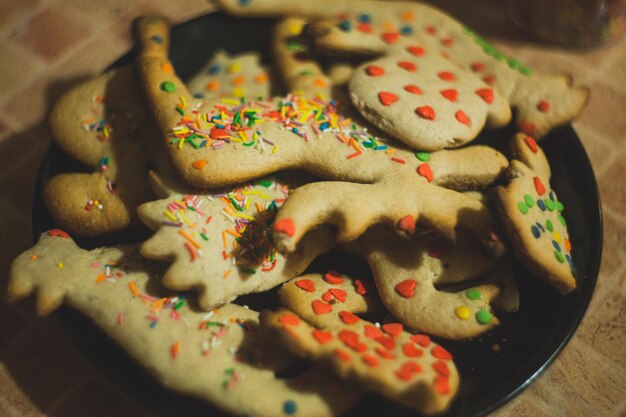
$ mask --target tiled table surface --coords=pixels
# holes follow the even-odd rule
[[[497,47],[537,70],[572,73],[577,82],[588,85],[592,92],[588,107],[574,125],[590,157],[599,183],[604,213],[604,253],[598,284],[588,312],[575,336],[552,366],[522,394],[494,414],[499,417],[516,416],[626,416],[626,263],[624,238],[626,234],[625,193],[626,161],[626,39],[617,45],[585,52],[567,51],[544,47],[524,40],[502,16],[497,0],[481,0],[472,3],[472,12],[462,9],[462,1],[447,1],[445,5],[456,13],[463,10],[465,21],[495,42]],[[50,103],[68,86],[99,72],[131,47],[129,29],[132,19],[142,14],[159,13],[178,23],[207,12],[212,8],[204,0],[113,0],[109,1],[81,0],[0,0],[0,288],[6,288],[8,266],[13,257],[31,245],[31,213],[34,184],[40,162],[50,142],[43,121]],[[0,416],[141,416],[150,414],[112,383],[77,349],[55,317],[40,319],[33,316],[32,302],[10,305],[0,302]]]

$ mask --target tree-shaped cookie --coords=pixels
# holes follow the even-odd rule
[[[183,290],[194,289],[199,290],[199,306],[205,310],[210,310],[230,301],[243,294],[265,291],[302,273],[318,255],[328,250],[334,245],[335,237],[330,229],[319,229],[308,235],[301,243],[297,251],[287,256],[278,252],[271,239],[272,225],[276,212],[288,195],[292,185],[297,185],[296,181],[285,182],[275,178],[267,178],[225,189],[203,190],[194,190],[171,181],[161,180],[153,173],[155,191],[162,199],[139,206],[139,214],[143,221],[157,233],[141,245],[141,251],[144,256],[153,259],[172,262],[172,266],[163,274],[163,283],[167,288]]]
[[[548,75],[536,73],[515,59],[506,56],[484,39],[449,15],[428,4],[412,2],[363,0],[356,3],[349,0],[324,0],[313,3],[301,0],[270,1],[262,0],[241,2],[237,0],[219,0],[220,5],[231,14],[239,16],[271,16],[297,14],[306,18],[318,20],[312,26],[312,32],[316,33],[316,44],[318,48],[338,52],[377,55],[386,54],[395,48],[412,47],[414,51],[440,55],[456,65],[459,71],[471,72],[493,88],[493,94],[500,93],[512,108],[516,109],[517,125],[520,130],[539,138],[546,134],[552,128],[569,122],[579,114],[585,105],[589,93],[587,88],[572,86],[572,77],[561,75]],[[492,91],[483,86],[481,94],[485,100],[491,100]],[[454,93],[446,92],[446,99],[454,98]],[[417,64],[416,73],[421,71]]]
[[[459,383],[459,375],[453,362],[451,354],[424,334],[412,334],[405,331],[400,323],[388,323],[378,326],[356,315],[368,311],[370,303],[361,282],[331,271],[323,275],[315,274],[298,277],[284,285],[278,293],[286,308],[275,312],[263,311],[260,316],[263,330],[293,353],[325,364],[341,377],[359,384],[381,395],[426,414],[431,414],[444,411],[456,394]]]
[[[276,374],[292,365],[295,359],[283,349],[270,343],[258,329],[258,312],[235,304],[228,304],[209,313],[195,309],[186,298],[161,288],[158,281],[160,271],[155,264],[138,257],[137,246],[102,248],[89,251],[82,250],[62,231],[54,230],[42,235],[38,244],[18,257],[13,263],[8,293],[13,299],[23,298],[34,292],[38,293],[37,310],[45,315],[64,303],[82,312],[90,318],[165,386],[185,394],[201,398],[234,415],[271,417],[279,415],[334,416],[346,411],[360,396],[360,390],[345,383],[339,384],[314,367],[295,377],[279,378]]]
[[[505,230],[516,255],[525,266],[538,277],[545,280],[560,293],[568,293],[576,287],[575,268],[572,258],[570,242],[565,219],[563,215],[564,205],[558,200],[555,191],[551,189],[549,179],[550,172],[548,163],[543,152],[533,139],[525,134],[518,134],[514,139],[514,148],[522,161],[513,160],[507,171],[509,181],[506,186],[497,188],[496,205]]]
[[[499,153],[488,147],[472,147],[440,154],[418,153],[394,148],[369,133],[367,128],[341,116],[334,103],[299,97],[292,95],[262,102],[252,101],[236,105],[220,102],[194,100],[178,77],[173,73],[167,60],[168,32],[166,24],[161,19],[145,18],[138,22],[139,55],[137,65],[146,99],[166,144],[168,155],[185,183],[201,188],[237,183],[288,168],[303,168],[325,178],[351,182],[332,184],[350,190],[350,195],[361,189],[368,191],[369,187],[389,193],[395,190],[406,195],[408,201],[420,200],[419,205],[404,209],[399,217],[392,219],[394,223],[407,215],[450,236],[456,226],[469,226],[482,240],[489,234],[491,218],[482,212],[482,205],[468,197],[433,184],[453,186],[460,188],[489,184],[499,176],[507,162]],[[316,200],[323,212],[336,205],[343,192],[328,195],[336,201]],[[328,184],[320,183],[309,185],[316,196]],[[438,221],[445,210],[455,214],[442,223]],[[386,209],[380,201],[374,201],[377,212]],[[295,246],[288,242],[284,246],[292,251]],[[159,43],[152,41],[155,36],[165,40]],[[441,207],[437,202],[446,202],[447,207]],[[302,236],[300,227],[297,238]]]
[[[225,51],[219,49],[212,57],[188,82],[188,88],[194,97],[205,98],[224,97],[238,99],[245,97],[256,98],[269,96],[271,87],[268,71],[261,63],[259,52],[247,52],[232,56]]]

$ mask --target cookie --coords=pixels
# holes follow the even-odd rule
[[[567,123],[577,117],[585,106],[589,93],[586,87],[574,86],[571,77],[566,75],[549,75],[536,73],[516,59],[506,56],[477,34],[447,14],[427,4],[411,2],[363,0],[358,3],[347,1],[327,0],[317,1],[313,4],[301,0],[283,1],[249,1],[244,4],[235,0],[218,0],[219,5],[234,16],[273,16],[296,13],[306,18],[319,19],[312,26],[312,32],[317,33],[316,44],[317,48],[350,53],[377,55],[384,54],[392,48],[413,45],[443,56],[460,69],[472,72],[504,97],[510,106],[516,110],[516,124],[520,130],[539,139],[553,128]]]
[[[146,150],[156,148],[149,143],[155,132],[147,119],[134,80],[131,66],[109,71],[93,79],[81,83],[66,92],[53,104],[48,119],[48,125],[54,141],[63,151],[95,172],[92,173],[69,173],[56,176],[47,181],[42,190],[44,204],[55,223],[77,235],[86,236],[96,236],[120,231],[139,223],[135,211],[137,206],[151,197],[147,179],[150,163],[145,154],[159,154]],[[160,169],[165,170],[165,163],[160,163]]]
[[[352,301],[360,296],[356,291],[354,282],[346,276],[330,272],[326,274],[311,274],[294,279],[281,288],[280,296],[290,310],[285,309],[274,312],[266,311],[261,312],[261,325],[271,338],[280,342],[291,352],[324,364],[343,378],[357,383],[379,394],[425,414],[432,414],[444,411],[456,394],[459,384],[459,376],[450,353],[441,346],[431,341],[428,335],[407,333],[400,323],[385,323],[380,327],[358,316],[364,301]],[[306,319],[312,315],[319,316],[320,327],[312,325]],[[330,298],[330,303],[324,300]]]
[[[160,272],[158,265],[139,258],[136,246],[103,248],[87,251],[80,249],[64,231],[54,230],[42,235],[37,245],[21,255],[13,262],[8,294],[15,300],[37,291],[37,312],[45,315],[64,303],[82,312],[92,320],[165,386],[181,393],[200,398],[233,415],[250,416],[302,415],[309,416],[336,416],[347,410],[360,396],[360,389],[344,383],[339,384],[314,366],[293,377],[279,378],[276,374],[292,366],[296,358],[269,341],[259,330],[258,313],[243,306],[228,304],[209,313],[195,309],[191,300],[161,288],[158,281]]]
[[[382,57],[366,62],[356,69],[349,83],[350,96],[354,105],[367,120],[397,139],[418,150],[429,151],[459,147],[473,140],[487,124],[491,127],[502,127],[509,123],[511,111],[503,96],[470,72],[460,69],[435,51],[423,48],[418,44],[408,44],[403,47],[389,48],[388,53]]]
[[[166,42],[156,44],[152,39],[155,35],[167,40],[167,27],[162,20],[152,18],[139,21],[139,57],[137,65],[149,105],[164,138],[171,161],[184,181],[201,189],[244,181],[284,169],[303,168],[324,178],[351,182],[318,183],[306,186],[313,191],[299,191],[301,201],[286,212],[295,211],[300,204],[308,205],[307,214],[297,214],[302,223],[294,222],[294,216],[278,214],[284,221],[274,223],[280,226],[296,226],[295,235],[289,229],[284,236],[275,236],[279,250],[291,251],[307,229],[329,219],[318,217],[327,215],[338,205],[342,204],[341,197],[372,192],[387,199],[392,191],[412,196],[403,203],[393,207],[381,201],[374,201],[373,212],[386,212],[385,219],[394,223],[408,215],[440,231],[451,237],[460,222],[473,229],[481,240],[491,236],[491,217],[482,210],[483,205],[461,194],[430,183],[472,186],[489,184],[498,178],[507,162],[499,153],[489,147],[473,147],[439,155],[395,149],[370,134],[366,128],[340,117],[333,102],[325,103],[292,95],[263,102],[233,103],[192,101],[184,85],[169,69]],[[358,219],[361,226],[378,219],[373,215],[364,213]],[[435,161],[445,161],[442,177],[435,178]],[[356,238],[354,227],[346,232],[340,232],[340,238]],[[480,159],[464,159],[470,155]],[[366,195],[356,197],[362,202]]]
[[[332,82],[322,71],[318,63],[311,57],[307,42],[302,33],[307,20],[296,17],[285,17],[275,25],[272,48],[277,72],[287,92],[295,92],[310,97],[318,97],[322,99],[327,99],[331,97]]]
[[[509,180],[506,186],[497,187],[495,204],[504,229],[519,260],[535,275],[544,280],[559,292],[565,294],[576,288],[575,267],[572,258],[570,241],[564,216],[564,204],[558,200],[556,193],[550,186],[547,167],[548,163],[542,150],[533,140],[528,140],[526,135],[519,135],[514,139],[517,147],[528,146],[532,155],[526,159],[536,170],[532,169],[523,162],[516,160],[511,161],[507,174]]]
[[[240,295],[265,291],[303,273],[313,259],[333,246],[335,241],[334,233],[329,229],[318,229],[305,237],[296,251],[286,256],[278,252],[271,239],[272,225],[276,212],[291,190],[299,182],[267,178],[225,189],[203,190],[194,190],[171,181],[162,180],[153,173],[153,183],[160,200],[143,204],[138,208],[141,219],[156,233],[141,245],[141,253],[148,258],[172,263],[163,276],[163,285],[170,289],[183,290],[197,289],[199,293],[198,306],[206,311],[231,301]]]
[[[223,50],[217,50],[209,61],[192,77],[188,83],[189,92],[195,97],[208,99],[222,97],[232,97],[240,99],[245,97],[252,98],[264,98],[270,96],[271,86],[270,78],[267,68],[260,61],[260,54],[256,52],[246,52],[232,56]]]
[[[371,229],[350,246],[350,250],[366,259],[373,275],[377,290],[382,302],[390,313],[405,326],[432,335],[454,340],[460,340],[475,337],[491,329],[499,323],[489,304],[499,295],[498,286],[486,284],[466,286],[461,291],[439,290],[441,286],[466,283],[479,277],[492,269],[497,261],[482,254],[481,248],[476,246],[468,236],[461,235],[455,244],[451,244],[443,239],[430,233],[423,233],[412,239],[402,239],[392,234],[390,230],[378,227]]]

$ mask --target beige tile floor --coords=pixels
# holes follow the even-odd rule
[[[494,414],[499,417],[516,416],[626,416],[626,243],[625,179],[626,172],[626,40],[607,48],[585,52],[559,50],[524,41],[501,16],[497,0],[473,1],[471,14],[463,9],[464,2],[450,0],[443,5],[458,13],[463,12],[469,23],[490,37],[497,46],[538,70],[571,73],[591,88],[592,95],[587,108],[574,125],[591,159],[600,188],[604,214],[604,255],[596,292],[588,312],[574,338],[549,370],[521,395]],[[98,73],[131,47],[129,25],[134,17],[148,13],[159,13],[178,23],[211,10],[204,0],[107,0],[0,0],[0,288],[5,289],[8,267],[12,258],[31,244],[31,214],[35,180],[40,162],[50,142],[43,121],[50,103],[69,85]],[[0,417],[55,416],[140,416],[149,414],[105,377],[76,348],[54,316],[42,320],[32,316],[32,305],[27,302],[11,306],[0,301]]]

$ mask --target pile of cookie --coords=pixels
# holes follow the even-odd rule
[[[444,341],[476,338],[499,324],[495,310],[516,312],[520,300],[511,269],[512,253],[539,278],[564,295],[577,287],[562,204],[550,186],[550,166],[537,141],[554,127],[571,121],[582,109],[589,93],[566,77],[540,75],[500,53],[469,29],[431,6],[411,2],[327,0],[219,0],[224,10],[236,16],[281,16],[274,33],[274,66],[264,67],[255,52],[234,56],[220,50],[187,84],[179,78],[169,58],[169,26],[161,18],[145,17],[136,23],[137,50],[134,67],[116,68],[74,87],[54,104],[48,122],[57,146],[94,172],[61,174],[48,180],[43,189],[45,206],[60,228],[43,233],[37,244],[14,260],[8,293],[16,300],[37,291],[37,311],[46,315],[64,302],[89,316],[165,386],[205,400],[232,414],[252,416],[336,416],[345,412],[370,391],[428,415],[447,410],[463,380]],[[319,255],[336,249],[363,257],[371,271],[371,280],[330,270],[307,273],[307,268]],[[147,241],[92,250],[81,249],[70,236],[102,236],[126,230],[142,222],[155,232]],[[468,144],[484,129],[509,125],[514,107],[518,129],[507,155],[485,145]],[[279,304],[258,312],[236,302],[239,296],[277,290]],[[278,377],[303,357],[312,365],[294,376]],[[319,53],[340,54],[324,68],[316,58]],[[272,97],[274,80],[278,80],[288,94]]]

